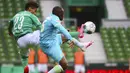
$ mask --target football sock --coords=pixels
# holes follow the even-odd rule
[[[63,72],[63,68],[59,65],[57,65],[53,67],[48,73],[58,73]]]
[[[28,57],[26,56],[21,56],[21,59],[23,67],[27,66],[28,64]]]
[[[85,46],[81,44],[77,39],[73,38],[72,40],[76,46],[80,47],[78,48],[83,48]]]
[[[87,50],[85,49],[87,48],[91,45],[92,45],[93,42],[91,41],[86,43],[82,43],[77,40],[78,39],[73,38],[72,40],[74,43],[76,45],[83,51]]]

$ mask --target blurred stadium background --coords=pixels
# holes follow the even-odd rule
[[[40,5],[40,9],[38,10],[37,15],[41,21],[41,22],[50,14],[53,7],[56,6],[62,6],[65,10],[64,26],[68,29],[70,29],[70,32],[72,36],[78,39],[82,42],[86,42],[92,40],[94,41],[94,44],[90,47],[88,49],[85,53],[85,61],[86,73],[129,73],[128,69],[129,65],[130,53],[130,19],[129,21],[130,13],[130,0],[36,0]],[[23,73],[23,69],[21,65],[20,59],[18,53],[18,48],[16,43],[13,38],[12,38],[8,35],[8,31],[7,31],[9,19],[13,17],[16,13],[22,10],[24,10],[24,7],[25,3],[29,0],[0,0],[0,66],[0,73]],[[85,34],[84,38],[78,38],[78,33],[77,29],[80,28],[81,24],[85,23],[87,21],[93,21],[96,25],[96,31],[95,33],[90,35],[86,34]],[[67,44],[63,44],[65,45],[62,45],[63,50],[66,54],[67,59],[69,63],[69,67],[66,73],[73,73],[74,67],[74,52],[78,51],[76,46],[74,49],[69,48]],[[53,60],[49,58],[49,63],[48,67],[51,68],[54,64]]]

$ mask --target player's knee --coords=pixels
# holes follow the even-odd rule
[[[60,64],[64,71],[65,70],[66,70],[68,66],[68,63],[65,61],[61,63]]]
[[[68,65],[67,61],[65,64],[64,62],[64,65],[63,69],[66,70],[68,66]]]

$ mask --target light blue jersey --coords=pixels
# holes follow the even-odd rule
[[[44,32],[41,32],[40,39],[40,44],[41,44],[47,47],[51,47],[53,43],[56,43],[56,36],[59,32],[63,34],[68,40],[71,40],[72,38],[68,31],[61,25],[61,21],[60,21],[59,17],[56,17],[58,16],[51,14],[53,15],[51,15],[48,17],[46,19],[43,23],[42,25],[44,25]]]
[[[40,37],[40,45],[42,49],[44,52],[45,53],[51,57],[57,62],[58,62],[62,59],[63,55],[62,51],[60,47],[61,41],[62,43],[62,39],[58,33],[64,34],[63,35],[67,38],[65,39],[72,40],[72,38],[68,31],[61,25],[61,22],[58,16],[51,14],[53,15],[51,15],[45,19],[42,25],[44,25],[44,30],[45,31],[41,32]]]

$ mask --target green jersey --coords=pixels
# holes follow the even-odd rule
[[[36,29],[41,30],[42,28],[42,24],[41,23],[36,16],[28,11],[22,11],[18,13],[10,20],[10,25],[13,25],[12,32],[15,38],[17,38],[28,33],[32,33],[33,31],[34,26]]]

